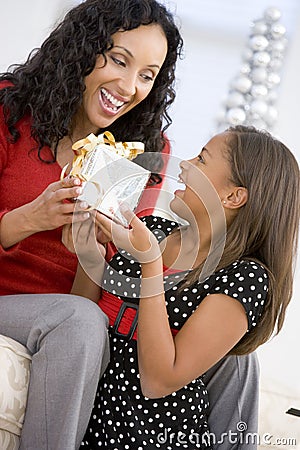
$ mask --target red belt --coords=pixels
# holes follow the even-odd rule
[[[98,304],[103,311],[109,318],[109,324],[112,328],[113,334],[128,340],[133,339],[137,340],[137,335],[138,305],[130,302],[126,302],[122,300],[114,295],[104,290],[103,289],[101,298],[98,303]],[[173,336],[175,336],[179,330],[171,329]]]

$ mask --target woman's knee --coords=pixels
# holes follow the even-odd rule
[[[67,316],[68,328],[71,329],[71,334],[79,336],[81,342],[85,340],[84,337],[89,342],[94,340],[94,344],[102,344],[103,339],[107,339],[108,318],[97,304],[88,299],[83,297],[70,295],[68,300],[68,304],[64,306],[65,310],[64,314]]]
[[[98,305],[86,298],[74,295],[56,295],[55,300],[50,303],[36,319],[34,325],[31,330],[28,344],[32,351],[37,344],[38,348],[45,338],[48,342],[54,342],[64,347],[70,346],[74,349],[77,347],[83,347],[97,350],[106,345],[107,337],[108,319]]]
[[[73,295],[69,295],[69,305],[73,312],[74,321],[78,320],[87,324],[91,327],[95,327],[98,329],[104,327],[107,329],[108,325],[108,318],[97,304],[88,299],[84,297]]]

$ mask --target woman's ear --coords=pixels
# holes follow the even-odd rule
[[[231,193],[226,196],[226,197],[222,202],[225,208],[232,209],[237,209],[243,206],[247,203],[248,197],[248,190],[244,187],[235,187]]]

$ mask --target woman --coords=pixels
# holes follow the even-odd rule
[[[99,305],[110,318],[111,361],[100,382],[93,412],[82,446],[91,449],[102,448],[127,449],[212,449],[218,444],[209,433],[207,421],[209,398],[205,383],[205,372],[227,354],[244,355],[254,350],[282,328],[286,310],[292,295],[294,258],[296,254],[299,225],[299,168],[293,154],[280,142],[267,133],[251,127],[238,126],[213,137],[193,160],[181,162],[179,179],[183,184],[183,189],[176,191],[170,205],[172,210],[189,224],[183,226],[166,219],[150,216],[140,219],[131,212],[124,210],[124,215],[130,223],[130,228],[125,228],[100,213],[96,213],[96,224],[108,239],[112,240],[119,250],[105,265],[103,257],[101,267],[97,262],[99,255],[91,244],[93,236],[86,233],[89,223],[75,225],[76,247],[83,262],[87,251],[93,280],[98,266],[102,289]],[[85,274],[90,268],[86,267],[76,276],[74,288],[77,292],[89,290],[91,300],[98,301],[101,288]],[[100,243],[98,247],[104,258],[106,250]],[[232,435],[222,437],[231,446]],[[90,263],[94,253],[94,266]]]
[[[77,259],[61,243],[62,226],[74,220],[81,222],[87,219],[86,205],[82,202],[74,218],[74,203],[67,200],[76,198],[82,190],[74,178],[59,181],[62,167],[73,159],[72,143],[88,134],[100,132],[109,129],[117,140],[139,140],[145,143],[146,151],[157,152],[148,169],[155,173],[161,169],[159,156],[164,144],[162,123],[171,124],[167,111],[175,96],[173,88],[175,65],[182,46],[182,39],[170,13],[154,0],[87,0],[71,10],[38,50],[31,54],[27,62],[0,76],[0,181],[1,187],[0,212],[0,249],[1,267],[0,332],[26,345],[33,354],[29,396],[21,439],[21,449],[70,449],[78,448],[84,434],[91,411],[99,377],[106,367],[109,357],[107,337],[107,319],[97,306],[85,298],[69,295],[76,271]]]

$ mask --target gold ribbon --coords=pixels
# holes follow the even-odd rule
[[[88,181],[85,176],[80,173],[85,160],[88,156],[99,144],[103,144],[107,145],[109,149],[113,151],[117,154],[130,160],[134,159],[139,154],[144,153],[144,144],[138,141],[134,142],[116,142],[113,134],[106,130],[105,132],[97,136],[92,133],[85,138],[78,141],[73,144],[72,148],[75,153],[72,164],[72,168],[69,175],[78,177],[83,181]],[[69,163],[62,169],[60,180],[64,178]]]

